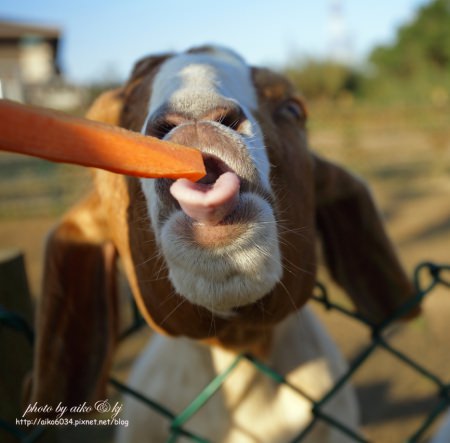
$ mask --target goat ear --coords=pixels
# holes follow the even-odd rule
[[[31,401],[54,406],[61,402],[65,405],[76,405],[94,398],[100,398],[104,395],[117,333],[117,310],[115,272],[116,252],[114,246],[101,236],[105,231],[99,211],[99,200],[96,194],[92,194],[89,198],[66,215],[49,236],[46,246],[43,289],[37,308],[35,356],[32,380]]]
[[[87,112],[85,116],[89,119],[94,120],[113,125],[119,125],[124,103],[124,92],[122,88],[116,88],[118,89],[109,90],[104,92],[98,97],[96,99]]]
[[[171,53],[162,53],[164,54],[157,55],[147,56],[137,61],[134,66],[130,76],[129,83],[133,83],[140,80],[151,72],[169,58],[175,54]]]
[[[147,100],[141,99],[148,96],[151,88],[144,84],[144,80],[153,74],[156,70],[171,54],[162,54],[158,56],[152,56],[146,57],[138,61],[134,66],[129,78],[123,87],[104,91],[94,102],[85,116],[90,119],[139,131],[140,118],[145,118],[147,104]],[[133,108],[137,107],[139,111],[131,110],[125,103],[130,100],[134,103]],[[144,107],[143,109],[138,108],[141,102]],[[137,120],[139,124],[132,124]],[[139,117],[134,115],[134,111]],[[132,112],[132,116],[127,115]]]
[[[380,322],[413,295],[414,291],[412,285],[403,271],[393,247],[387,236],[381,217],[366,185],[361,180],[340,167],[315,155],[316,219],[321,236],[326,263],[332,276],[338,284],[345,289],[361,314],[374,323]]]

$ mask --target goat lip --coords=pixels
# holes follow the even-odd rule
[[[195,183],[185,179],[178,179],[170,188],[170,192],[175,199],[179,204],[184,213],[197,223],[208,225],[216,225],[226,218],[237,206],[239,200],[240,178],[233,172],[225,172],[219,176],[215,182],[211,184],[207,184],[198,182]]]
[[[194,244],[201,248],[210,249],[215,249],[229,245],[244,234],[248,228],[246,222],[235,222],[232,216],[229,216],[217,224],[211,225],[202,223],[194,222],[188,228],[189,236],[192,240]]]

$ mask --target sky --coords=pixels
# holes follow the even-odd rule
[[[125,79],[136,60],[146,55],[170,51],[181,51],[192,46],[207,43],[214,43],[229,46],[241,54],[251,64],[278,67],[288,64],[293,58],[324,57],[331,55],[357,63],[362,61],[374,46],[392,42],[397,28],[414,17],[415,11],[428,0],[171,0],[0,0],[0,18],[58,27],[62,32],[62,39],[60,59],[64,74],[71,82],[84,83],[105,80],[111,81]],[[339,12],[335,14],[335,3],[340,3]]]

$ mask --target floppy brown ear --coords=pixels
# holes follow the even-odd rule
[[[393,246],[387,235],[380,215],[369,191],[364,182],[339,166],[331,163],[318,156],[314,156],[315,164],[316,208],[316,219],[323,246],[326,263],[332,276],[338,284],[346,290],[359,312],[374,323],[379,323],[413,295],[414,289],[402,268]]]
[[[118,89],[109,90],[102,93],[94,102],[86,113],[86,118],[93,120],[114,125],[119,125],[123,108],[123,98],[124,92],[122,88],[116,88]]]
[[[60,402],[66,406],[79,404],[85,401],[104,396],[105,388],[117,335],[117,310],[115,272],[116,266],[116,252],[114,246],[103,237],[104,227],[98,213],[99,203],[96,193],[92,195],[66,215],[49,236],[46,247],[42,296],[39,300],[36,323],[36,334],[35,355],[32,381],[31,402],[36,401],[40,404],[56,405]]]
[[[68,212],[50,234],[46,244],[42,293],[37,305],[35,353],[30,401],[43,405],[57,405],[60,401],[65,406],[79,404],[104,395],[117,335],[118,317],[116,290],[116,249],[108,239],[107,218],[103,215],[100,197],[93,191],[87,198]],[[118,124],[123,104],[121,89],[104,92],[94,103],[87,114],[88,118],[112,124]]]

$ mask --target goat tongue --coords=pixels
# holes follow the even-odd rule
[[[196,182],[195,183],[186,179],[179,179],[173,183],[170,189],[171,194],[179,203],[184,213],[196,221],[208,225],[216,225],[235,209],[239,199],[240,180],[234,172],[225,172],[219,176],[215,182],[211,184],[207,184]]]

